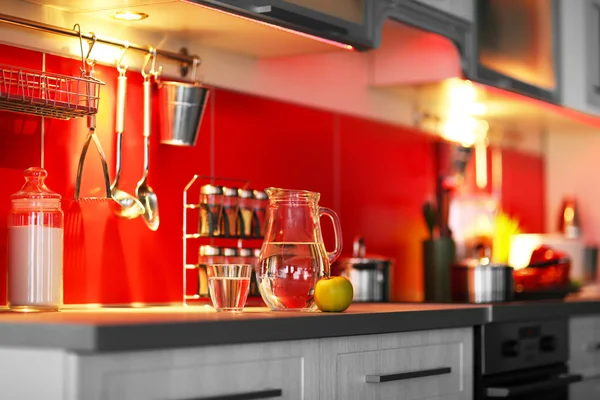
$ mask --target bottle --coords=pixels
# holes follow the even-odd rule
[[[578,208],[576,200],[574,197],[566,197],[563,199],[559,221],[559,230],[567,239],[578,239],[581,235],[581,226]]]
[[[64,215],[60,207],[60,195],[49,190],[44,183],[48,173],[43,168],[29,168],[24,172],[25,184],[19,191],[11,196],[11,208],[8,220],[8,264],[7,268],[8,288],[8,307],[14,311],[58,311],[63,303],[63,261]]]

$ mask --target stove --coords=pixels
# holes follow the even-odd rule
[[[475,400],[492,399],[499,398],[514,399],[569,400],[569,385],[582,379],[581,375],[568,373],[567,363],[569,358],[568,343],[568,319],[547,319],[522,322],[511,322],[491,323],[475,329]]]

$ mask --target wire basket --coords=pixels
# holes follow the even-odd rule
[[[0,64],[0,109],[3,110],[61,119],[75,118],[97,114],[100,96],[100,88],[104,83],[94,78],[86,76],[77,77],[55,74]]]

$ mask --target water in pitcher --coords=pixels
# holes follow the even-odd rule
[[[328,269],[327,253],[322,243],[308,242],[266,242],[263,246],[259,262],[260,274],[259,289],[263,298],[269,307],[281,310],[310,311],[316,308],[313,301],[314,289],[316,283]]]

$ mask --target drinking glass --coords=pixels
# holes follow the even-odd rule
[[[249,290],[252,267],[248,264],[209,264],[207,268],[209,292],[214,308],[219,312],[241,312],[246,302]]]

